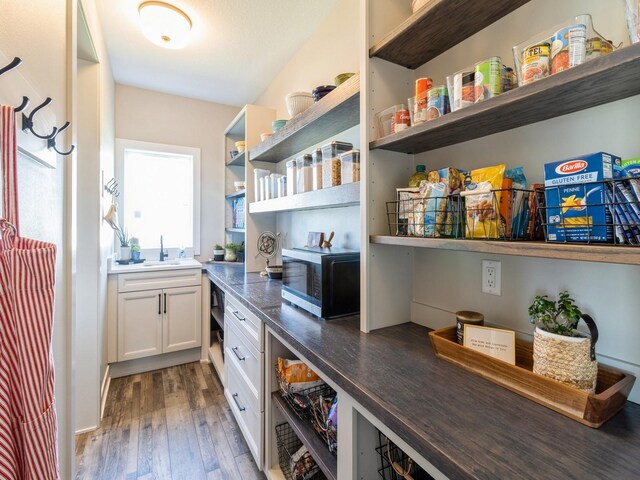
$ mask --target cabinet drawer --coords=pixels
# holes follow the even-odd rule
[[[231,361],[226,361],[226,367],[228,376],[225,391],[225,395],[232,411],[239,425],[247,443],[253,454],[256,459],[260,459],[261,427],[261,413],[256,407],[256,403],[251,401],[252,395],[235,364]]]
[[[201,269],[184,269],[153,272],[118,274],[118,293],[127,292],[167,288],[200,285],[202,276]]]
[[[259,351],[263,351],[261,337],[261,321],[253,314],[239,304],[238,301],[227,295],[225,301],[226,301],[225,314],[225,323],[228,321],[234,324],[247,338],[253,347],[254,347]]]
[[[236,367],[244,374],[243,379],[256,399],[260,400],[261,370],[261,364],[262,354],[255,349],[248,341],[246,337],[239,332],[233,323],[229,323],[227,329],[225,329],[225,343],[226,357],[230,362],[234,362]],[[259,401],[257,409],[262,410],[261,406]]]

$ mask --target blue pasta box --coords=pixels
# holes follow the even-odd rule
[[[544,170],[547,223],[547,240],[555,242],[609,242],[613,240],[612,216],[606,202],[606,190],[602,180],[612,179],[614,175],[614,165],[620,165],[620,157],[603,152],[600,152],[546,164]]]

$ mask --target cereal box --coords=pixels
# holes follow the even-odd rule
[[[549,241],[566,242],[608,242],[613,240],[612,218],[610,210],[606,205],[606,193],[603,183],[594,183],[613,178],[613,164],[620,161],[620,158],[607,153],[600,152],[556,162],[549,163],[544,166],[545,178],[545,192],[547,212],[547,236]]]

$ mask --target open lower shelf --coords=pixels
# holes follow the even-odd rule
[[[407,237],[384,235],[371,235],[369,243],[376,244],[474,252],[507,255],[597,262],[606,263],[640,265],[640,247],[597,244],[576,244],[550,243],[538,241],[513,241],[436,238]]]
[[[211,308],[211,315],[221,328],[224,329],[224,312],[222,308],[218,306]]]
[[[290,119],[285,126],[269,138],[250,150],[249,160],[276,163],[285,159],[311,146],[358,124],[359,120],[359,100],[360,76],[356,74],[306,110]]]
[[[228,227],[224,230],[229,233],[245,233],[245,229],[243,228],[236,228]]]
[[[245,152],[241,152],[232,158],[228,160],[227,159],[226,165],[229,166],[244,166],[245,162]]]
[[[530,84],[515,89],[495,97],[409,128],[397,133],[370,142],[370,149],[381,149],[414,154],[456,144],[600,105],[640,94],[640,44],[635,44],[618,50],[606,56],[598,58]]]
[[[335,480],[337,477],[337,458],[329,452],[326,445],[322,441],[314,430],[312,426],[306,422],[299,419],[289,408],[278,392],[273,392],[271,397],[274,404],[283,415],[300,440],[307,448],[319,467],[329,480]]]
[[[243,197],[245,196],[246,190],[242,190],[240,191],[235,192],[225,195],[226,200],[227,199],[233,199]]]
[[[210,346],[209,351],[209,358],[213,365],[223,386],[225,382],[224,371],[224,360],[223,358],[221,344],[216,341]]]
[[[360,183],[356,182],[329,188],[278,198],[258,202],[254,202],[249,205],[249,213],[282,212],[287,211],[329,208],[356,205],[360,203]]]
[[[426,5],[397,27],[369,50],[370,57],[377,57],[413,69],[417,68],[528,2],[530,0],[480,0],[470,1],[448,0],[430,0]]]

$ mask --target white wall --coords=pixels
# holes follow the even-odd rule
[[[334,79],[337,74],[345,72],[358,72],[359,66],[359,21],[357,0],[343,0],[302,46],[254,103],[277,109],[278,118],[289,118],[284,98],[288,93],[296,91],[310,91],[318,85],[334,84]],[[283,247],[299,247],[305,245],[308,231],[335,232],[334,246],[358,249],[360,244],[360,231],[359,206],[336,209],[282,213],[277,215],[277,230],[283,234]],[[358,128],[355,127],[326,140],[338,140],[350,142],[356,149],[360,147]],[[311,153],[317,146],[310,146],[303,153]],[[284,168],[284,161],[276,167],[281,173]]]
[[[71,346],[68,341],[71,322],[65,266],[67,262],[64,240],[64,226],[63,196],[67,159],[58,157],[57,169],[51,170],[29,161],[19,162],[20,201],[22,229],[23,234],[56,243],[58,247],[56,275],[56,302],[54,319],[53,348],[56,371],[56,387],[59,453],[62,478],[70,478],[73,459],[73,421],[71,417],[70,358]],[[30,2],[19,2],[12,0],[0,0],[0,48],[6,57],[20,56],[24,64],[18,68],[36,92],[43,97],[49,96],[55,100],[49,107],[61,124],[67,118],[67,55],[67,25],[66,20],[67,2],[56,0],[41,0]],[[17,105],[20,99],[5,100]],[[5,78],[0,78],[0,92]]]
[[[236,107],[160,93],[122,85],[116,85],[116,137],[126,139],[192,147],[201,149],[201,251],[200,260],[205,261],[210,258],[214,243],[224,243],[224,215],[225,203],[223,199],[225,186],[224,168],[225,162],[224,130],[239,111]]]
[[[637,294],[637,286],[640,282],[640,268],[628,266],[513,257],[415,249],[412,320],[433,327],[452,324],[453,315],[442,312],[469,309],[483,312],[488,322],[512,328],[529,335],[533,327],[528,323],[527,307],[536,294],[548,293],[555,297],[560,289],[569,289],[583,310],[593,316],[601,330],[597,350],[601,361],[640,374],[640,325],[637,321],[640,299]],[[468,169],[503,162],[508,166],[524,165],[529,181],[538,182],[542,180],[544,163],[590,152],[604,150],[627,158],[640,156],[640,141],[637,135],[637,126],[640,122],[640,96],[638,96],[558,118],[415,156],[415,164],[425,163],[428,167],[460,166]],[[416,72],[417,76],[429,75],[439,84],[445,75],[483,58],[498,54],[507,63],[513,64],[510,46],[525,40],[537,32],[579,13],[592,12],[597,30],[616,43],[627,40],[622,1],[574,0],[533,0],[528,4],[422,67]],[[482,258],[502,261],[502,296],[498,297],[481,293],[481,262]],[[635,401],[640,401],[640,386],[636,385],[630,397]],[[606,84],[594,88],[607,88]]]

